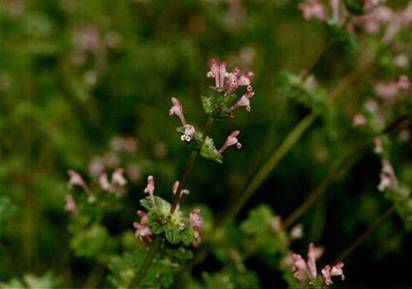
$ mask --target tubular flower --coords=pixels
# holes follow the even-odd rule
[[[323,21],[326,19],[326,14],[324,8],[319,0],[309,0],[308,2],[304,3],[299,3],[298,5],[298,9],[302,11],[303,16],[305,20],[310,20],[311,18],[315,18],[320,20]]]
[[[68,182],[68,188],[72,189],[73,187],[77,186],[82,188],[85,190],[87,190],[88,189],[86,184],[80,174],[78,173],[74,170],[68,170],[67,174],[68,174],[70,178]]]
[[[200,244],[201,238],[200,232],[201,232],[202,221],[200,215],[200,209],[198,208],[193,208],[189,216],[189,224],[192,226],[194,234],[194,239],[193,244],[194,246],[198,246]]]
[[[76,204],[74,199],[72,195],[70,194],[69,193],[66,197],[65,202],[65,208],[69,213],[74,214],[77,210]]]
[[[301,255],[291,252],[289,255],[289,259],[291,260],[293,277],[302,285],[307,279],[311,285],[314,282],[317,276],[317,271],[316,262],[320,257],[323,253],[323,247],[316,247],[310,242],[308,249],[307,260],[305,261]]]
[[[338,262],[338,263],[331,267],[330,265],[326,265],[321,271],[323,279],[323,281],[325,285],[329,285],[333,284],[332,277],[337,276],[341,276],[342,282],[345,278],[342,268],[344,267],[344,263],[340,262]]]
[[[378,186],[378,190],[383,191],[384,191],[388,188],[392,190],[396,189],[396,188],[398,184],[397,179],[395,175],[394,170],[389,160],[385,159],[383,160],[382,161],[382,167],[380,175],[380,182]]]
[[[183,109],[181,104],[179,100],[176,98],[173,97],[171,98],[172,106],[169,110],[169,115],[176,115],[180,119],[182,126],[184,126],[186,125],[186,121],[183,113]]]
[[[140,239],[142,240],[146,240],[150,239],[150,236],[153,235],[153,231],[149,228],[147,224],[148,222],[148,216],[146,212],[139,210],[138,209],[137,214],[140,218],[140,220],[139,222],[135,222],[134,221],[133,226],[135,229],[135,236]]]
[[[147,179],[147,185],[145,189],[144,188],[144,193],[147,193],[149,196],[153,204],[155,204],[154,195],[155,185],[155,181],[153,176],[151,174]]]
[[[117,168],[112,174],[112,185],[116,187],[122,187],[126,185],[127,183],[127,182],[123,175],[124,170],[121,168]]]
[[[99,184],[101,188],[103,191],[107,191],[111,189],[112,187],[110,182],[109,181],[107,173],[104,172],[99,175]]]
[[[240,149],[242,146],[240,142],[238,141],[237,137],[240,133],[240,131],[238,130],[231,132],[229,136],[227,138],[225,142],[221,148],[219,149],[219,153],[223,153],[227,148],[231,146],[236,145],[237,149]]]

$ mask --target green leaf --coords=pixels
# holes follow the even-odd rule
[[[201,156],[207,159],[209,159],[219,163],[222,163],[222,156],[216,148],[214,144],[214,143],[213,139],[207,136],[204,142],[200,152]]]
[[[173,226],[171,226],[171,227],[165,230],[165,234],[166,238],[170,243],[174,244],[178,244],[182,239],[182,234],[177,227]]]

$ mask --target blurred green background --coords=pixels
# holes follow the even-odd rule
[[[208,204],[217,215],[228,209],[247,178],[300,120],[309,113],[309,108],[277,92],[277,75],[285,71],[299,73],[312,65],[327,41],[327,33],[319,22],[305,22],[296,7],[297,1],[241,0],[171,0],[165,1],[143,0],[0,0],[0,282],[26,273],[41,274],[50,271],[60,278],[60,284],[71,286],[79,285],[92,264],[72,256],[69,248],[68,217],[64,209],[64,199],[67,192],[67,169],[75,169],[86,175],[91,161],[109,151],[112,137],[119,136],[136,138],[138,144],[132,158],[140,171],[128,194],[128,206],[118,223],[121,228],[130,228],[145,184],[144,175],[153,174],[157,180],[157,193],[165,196],[185,164],[187,152],[176,133],[177,119],[167,116],[171,97],[180,98],[188,120],[200,125],[206,120],[200,101],[201,94],[210,83],[206,76],[208,61],[213,56],[226,61],[230,67],[236,66],[254,71],[254,94],[251,113],[238,112],[235,118],[215,126],[210,134],[222,143],[229,130],[241,129],[242,151],[228,150],[223,166],[203,160],[197,162],[188,184],[192,193],[185,202]],[[333,121],[323,118],[316,120],[243,209],[238,219],[245,217],[248,209],[267,202],[278,215],[287,216],[309,192],[361,137],[351,126],[353,114],[360,110],[360,102],[367,94],[366,73],[343,92],[335,102]],[[304,216],[305,237],[295,248],[304,253],[306,244],[311,241],[326,246],[325,260],[331,260],[391,205],[376,188],[379,181],[380,161],[370,150],[360,154],[349,171],[337,180]],[[406,232],[401,221],[393,214],[346,262],[347,286],[412,286],[412,271],[406,264],[412,256],[412,234]],[[325,55],[315,69],[316,80],[329,92],[355,65],[356,53],[338,46]],[[253,258],[249,263],[257,272],[266,288],[271,288],[273,273]],[[407,146],[400,149],[396,158],[411,162],[411,147]],[[368,76],[383,74],[375,68]]]

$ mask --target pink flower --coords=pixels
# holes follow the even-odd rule
[[[154,177],[150,175],[147,179],[147,185],[145,189],[144,188],[144,193],[147,193],[149,196],[154,206],[155,204],[154,194],[155,186],[155,182]]]
[[[307,279],[311,283],[313,283],[317,276],[317,271],[316,262],[320,257],[323,253],[323,247],[316,247],[310,242],[308,249],[307,260],[305,261],[301,255],[292,252],[289,254],[289,258],[292,262],[292,273],[294,278],[302,285]]]
[[[344,264],[342,262],[338,262],[338,263],[331,267],[330,265],[326,265],[321,271],[323,277],[323,281],[325,285],[329,285],[333,284],[332,277],[337,276],[341,276],[342,282],[345,278],[342,268],[344,267]]]
[[[171,97],[172,106],[169,110],[169,115],[174,115],[178,116],[181,122],[182,126],[184,126],[186,125],[186,121],[183,113],[183,109],[181,104],[177,98]]]
[[[112,187],[110,182],[109,181],[107,173],[104,172],[99,175],[99,184],[102,190],[105,191],[109,191]]]
[[[301,224],[297,224],[290,230],[289,235],[291,240],[294,240],[299,239],[303,237],[303,226]]]
[[[148,216],[146,212],[139,210],[137,211],[137,215],[141,217],[140,222],[135,222],[134,221],[133,226],[135,229],[135,236],[140,239],[143,240],[148,240],[151,238],[149,237],[153,235],[153,232],[147,224],[148,224]]]
[[[244,87],[251,86],[251,77],[253,76],[253,72],[249,71],[241,72],[238,68],[234,68],[231,72],[227,72],[226,68],[226,64],[223,62],[219,63],[215,58],[210,61],[210,69],[207,74],[207,77],[215,79],[215,88],[220,91],[223,91],[227,93],[232,93],[238,88],[244,86]]]
[[[70,178],[68,182],[68,188],[71,189],[76,186],[80,187],[87,191],[88,189],[88,188],[80,174],[73,170],[68,170],[67,174],[68,174]]]
[[[236,145],[237,149],[240,149],[242,146],[240,142],[238,141],[237,137],[240,133],[240,131],[238,130],[231,132],[229,136],[227,138],[225,142],[221,148],[220,147],[219,153],[221,153],[222,154],[227,148],[231,146]]]
[[[250,103],[250,98],[254,96],[254,92],[252,91],[247,91],[246,93],[242,95],[240,99],[232,106],[231,110],[232,112],[236,109],[240,107],[245,107],[248,112],[250,112],[251,108]]]
[[[384,191],[388,188],[392,190],[396,189],[397,185],[398,185],[397,178],[396,178],[394,170],[389,160],[383,158],[382,163],[382,167],[380,175],[380,182],[378,186],[378,190],[383,191]]]
[[[215,87],[218,89],[223,89],[224,85],[225,78],[228,76],[226,69],[226,65],[224,62],[220,63],[215,59],[211,59],[210,62],[210,69],[207,74],[208,79],[209,78],[214,78],[215,80]]]
[[[175,181],[175,182],[172,189],[173,194],[176,194],[179,187],[180,183],[179,181]]]
[[[398,82],[397,82],[399,89],[407,91],[410,87],[410,83],[409,78],[405,75],[400,75],[398,79]]]
[[[136,140],[135,140],[131,137],[113,137],[111,141],[111,146],[114,151],[123,151],[131,153],[136,151],[137,147],[137,145]]]
[[[121,168],[117,168],[112,174],[112,185],[116,187],[122,187],[126,185],[127,183],[127,182],[123,175],[124,170]]]
[[[393,16],[393,13],[391,9],[385,6],[381,6],[374,9],[370,12],[364,15],[360,16],[357,20],[360,24],[363,30],[367,33],[374,34],[378,32],[383,24],[388,23],[392,20]]]
[[[353,121],[353,126],[362,126],[366,124],[367,122],[367,120],[363,114],[356,114],[355,116],[354,114]]]
[[[200,209],[198,208],[193,208],[189,216],[189,224],[192,226],[194,234],[194,239],[193,244],[194,246],[198,246],[201,240],[201,235],[200,237],[202,222],[200,215]]]
[[[189,142],[195,137],[196,133],[196,131],[193,125],[187,124],[185,125],[184,126],[184,132],[182,136],[181,135],[181,140],[184,141]]]
[[[69,193],[66,197],[65,202],[65,207],[66,211],[67,211],[72,214],[76,213],[77,209],[75,201],[72,195],[70,194]]]
[[[302,11],[304,19],[307,20],[314,18],[324,21],[326,18],[326,14],[324,8],[319,0],[310,0],[307,2],[298,4],[298,9]]]

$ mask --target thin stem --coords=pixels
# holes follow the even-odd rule
[[[247,184],[245,188],[241,193],[239,198],[237,198],[237,202],[231,207],[226,215],[226,218],[235,218],[241,209],[253,194],[283,157],[300,138],[307,128],[311,125],[318,115],[318,112],[313,111],[299,122],[283,141],[270,155],[265,163],[259,168],[257,172]]]
[[[154,259],[156,252],[161,240],[159,236],[156,236],[155,240],[154,241],[151,245],[144,259],[142,264],[139,269],[139,270],[130,283],[128,287],[130,289],[139,288],[136,286],[138,286],[145,276],[147,271],[150,267]]]
[[[368,229],[354,240],[342,253],[338,255],[337,261],[343,260],[349,256],[354,250],[358,248],[360,244],[380,226],[395,210],[395,206],[393,205],[387,209],[384,213],[384,214],[379,217]]]
[[[327,175],[308,195],[303,203],[297,208],[285,219],[284,223],[284,227],[286,228],[294,224],[299,218],[307,209],[311,207],[316,200],[337,177],[351,164],[353,160],[358,154],[362,150],[369,144],[369,142],[365,142],[358,145],[350,151],[348,155],[344,158],[334,167],[330,171]]]
[[[193,151],[190,156],[186,166],[186,168],[181,177],[179,181],[179,185],[173,198],[170,213],[174,213],[180,202],[181,198],[181,193],[183,189],[184,184],[186,181],[191,171],[194,162],[197,157],[198,153],[197,151]],[[213,122],[213,118],[208,118],[208,119],[204,127],[203,132],[204,140],[207,136]]]
[[[180,201],[181,197],[181,192],[183,188],[183,186],[187,179],[193,166],[193,164],[198,154],[198,152],[196,151],[192,151],[192,152],[187,163],[186,168],[183,173],[179,181],[179,185],[175,194],[174,195],[171,208],[169,213],[173,214],[177,207]]]

